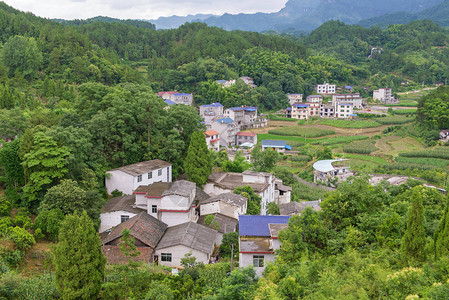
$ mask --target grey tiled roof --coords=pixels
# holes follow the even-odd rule
[[[226,233],[233,232],[238,230],[238,220],[219,213],[216,213],[212,215],[214,215],[215,219],[219,225],[220,226],[218,230],[218,232],[222,233]],[[206,227],[205,220],[205,219],[207,215],[201,215],[198,220],[198,224],[205,225]]]
[[[196,189],[196,184],[192,182],[185,180],[179,180],[175,182],[174,182],[172,186],[167,190],[162,193],[162,196],[177,195],[183,196],[185,197],[189,197],[192,190],[192,189]]]
[[[112,198],[103,206],[102,211],[103,213],[118,211],[126,211],[131,212],[137,214],[141,212],[142,212],[142,210],[135,207],[134,208],[135,202],[135,195],[128,195],[126,196],[121,196]]]
[[[223,193],[200,202],[200,206],[202,204],[206,204],[215,202],[220,201],[233,205],[235,205],[241,207],[245,205],[247,203],[248,199],[245,197],[232,193]]]
[[[204,253],[211,254],[213,250],[216,237],[217,231],[202,225],[192,222],[188,222],[168,228],[156,248],[157,249],[162,249],[174,246],[181,245],[200,251]]]
[[[155,170],[162,168],[171,166],[171,164],[162,160],[158,159],[153,160],[140,162],[133,164],[114,169],[108,171],[112,171],[119,170],[128,174],[135,176],[144,174],[149,172]]]

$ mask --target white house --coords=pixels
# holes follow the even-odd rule
[[[219,133],[220,143],[221,146],[226,147],[230,147],[235,145],[235,137],[236,135],[239,131],[239,126],[230,118],[223,118],[212,121],[211,123],[208,127],[208,129],[211,129]]]
[[[257,135],[256,133],[248,132],[241,131],[236,134],[236,145],[240,146],[243,144],[249,145],[247,143],[255,145],[257,144]]]
[[[182,93],[175,91],[164,91],[162,92],[158,92],[157,95],[163,99],[165,100],[169,100],[176,104],[192,105],[193,100],[193,96],[192,94]]]
[[[351,103],[345,103],[341,102],[336,104],[335,116],[338,118],[349,118],[352,114],[353,116],[353,107]]]
[[[346,164],[347,159],[335,159],[333,160],[322,160],[318,161],[313,164],[314,174],[314,182],[327,182],[330,180],[336,179],[339,181],[343,181],[354,174],[351,172],[349,167]]]
[[[323,118],[333,118],[335,115],[335,106],[331,105],[329,105],[321,104],[320,109],[320,116]]]
[[[309,115],[308,110],[309,112],[309,104],[307,103],[296,103],[291,106],[292,107],[287,108],[286,113],[286,117],[288,118],[301,119],[299,120],[305,119],[303,120],[308,119]]]
[[[189,222],[168,228],[158,244],[154,252],[154,261],[158,261],[162,265],[169,267],[177,268],[181,267],[181,259],[184,258],[185,254],[191,253],[196,258],[196,262],[201,262],[205,264],[210,263],[211,255],[213,254],[217,231],[200,224],[192,222]]]
[[[261,214],[264,215],[267,213],[267,204],[270,202],[276,202],[275,192],[276,188],[276,179],[274,175],[270,173],[248,171],[248,170],[241,173],[213,173],[209,176],[208,181],[204,186],[204,192],[212,196],[231,192],[238,187],[249,186],[253,189],[255,193],[261,196]]]
[[[213,119],[223,116],[223,106],[218,102],[216,102],[211,104],[205,105],[201,105],[200,108],[200,116],[202,116],[206,125],[211,123]]]
[[[336,90],[336,85],[332,84],[330,84],[325,82],[322,84],[318,84],[315,88],[317,92],[317,93],[322,94],[335,94]]]
[[[118,225],[139,214],[139,213],[143,211],[135,206],[135,195],[128,195],[111,198],[104,206],[100,214],[100,223],[99,234]]]
[[[290,106],[291,105],[295,103],[299,103],[302,102],[303,98],[303,94],[287,94],[287,98],[289,99]]]
[[[321,103],[323,101],[323,97],[320,95],[309,95],[308,97],[307,95],[306,102],[309,103]]]
[[[279,231],[285,229],[288,225],[289,216],[261,216],[243,215],[239,217],[239,267],[242,268],[253,265],[256,271],[257,276],[262,276],[262,273],[268,263],[275,261],[275,251],[281,248],[278,238]]]
[[[106,172],[106,176],[105,183],[107,192],[109,195],[115,190],[121,191],[124,194],[130,195],[141,185],[148,185],[157,182],[172,182],[172,166],[170,163],[157,159],[154,160],[145,161],[110,170]]]
[[[286,152],[284,151],[287,149],[291,149],[291,147],[290,146],[286,144],[286,141],[280,140],[262,140],[261,143],[262,150],[265,150],[270,148],[280,153]]]
[[[391,104],[399,103],[399,100],[394,98],[393,94],[392,93],[392,89],[390,88],[381,88],[377,90],[374,90],[373,93],[373,99],[382,102],[380,103]]]
[[[209,150],[218,151],[219,151],[220,144],[219,141],[220,141],[219,134],[217,131],[213,130],[208,130],[206,131],[205,132],[205,137],[207,146]]]
[[[238,126],[242,125],[244,121],[244,118],[245,112],[243,107],[230,107],[232,108],[225,109],[224,112],[224,117],[232,119]]]
[[[338,103],[351,103],[354,108],[362,109],[363,107],[363,100],[359,93],[354,93],[356,94],[337,94],[332,96],[332,103],[335,107]]]
[[[209,198],[200,202],[200,215],[203,216],[211,214],[219,213],[223,215],[237,219],[239,215],[245,214],[247,210],[247,198],[233,193],[224,193]]]

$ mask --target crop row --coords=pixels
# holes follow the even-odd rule
[[[400,157],[408,157],[413,158],[411,157],[418,158],[434,158],[445,159],[449,159],[449,148],[447,151],[443,148],[439,148],[435,150],[429,150],[417,151],[402,153],[399,154]]]
[[[343,151],[347,153],[348,153],[369,154],[377,150],[376,146],[375,146],[373,141],[369,140],[365,140],[365,141],[354,142],[343,146]]]
[[[322,119],[324,120],[320,120],[319,124],[331,126],[341,128],[371,128],[380,126],[379,122],[368,120],[344,120],[326,119]]]
[[[425,165],[429,165],[438,167],[445,168],[449,165],[449,160],[437,158],[422,158],[424,157],[414,158],[402,157],[398,156],[395,160],[400,163],[407,163]]]
[[[269,134],[279,135],[290,136],[295,136],[311,138],[320,137],[335,134],[335,131],[326,129],[315,128],[305,127],[295,126],[293,127],[284,127],[273,129],[268,131]]]
[[[340,137],[328,138],[318,139],[310,141],[310,144],[316,145],[320,145],[324,146],[337,144],[346,143],[351,143],[349,142],[364,140],[370,138],[367,136],[338,136]]]
[[[390,116],[383,118],[379,118],[375,121],[383,125],[395,125],[404,124],[413,121],[414,118],[410,118],[405,116],[399,115],[395,115],[397,116]]]

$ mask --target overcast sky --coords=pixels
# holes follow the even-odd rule
[[[155,19],[161,16],[170,16],[175,15],[184,16],[188,14],[217,14],[230,13],[234,14],[239,13],[272,12],[278,11],[283,8],[287,0],[194,0],[187,1],[178,0],[2,0],[7,4],[22,11],[31,12],[39,17],[70,19],[84,19],[101,15],[111,17],[123,19]]]

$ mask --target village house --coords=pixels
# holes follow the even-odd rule
[[[447,142],[449,139],[449,130],[441,130],[439,134],[440,140],[440,141],[445,142]]]
[[[223,234],[238,231],[238,219],[234,218],[218,213],[212,213],[214,214],[205,215],[201,215],[199,218],[197,223],[206,226],[206,217],[210,216],[214,216],[213,222],[214,224],[218,224],[218,229],[216,228],[212,228],[217,230],[215,244],[217,245],[221,245],[223,236]]]
[[[154,260],[167,267],[177,268],[181,268],[181,259],[185,257],[185,254],[191,253],[196,259],[196,262],[207,264],[209,263],[215,247],[215,243],[217,236],[217,231],[206,226],[192,222],[187,222],[168,228],[155,249],[154,254]]]
[[[305,103],[296,103],[291,106],[292,107],[287,108],[286,113],[286,117],[289,118],[300,119],[300,120],[304,119],[304,120],[308,119],[308,116],[309,104]]]
[[[157,182],[172,182],[172,166],[170,163],[157,159],[154,160],[145,161],[110,170],[106,172],[105,186],[108,194],[111,195],[113,191],[117,190],[127,195],[131,195],[140,185],[148,185]]]
[[[236,141],[235,137],[236,135],[240,130],[239,131],[239,126],[230,118],[221,118],[213,121],[207,127],[219,133],[219,142],[221,146],[226,147],[231,147],[235,145],[235,141]]]
[[[220,194],[233,192],[236,188],[244,186],[249,186],[253,189],[255,193],[261,196],[261,214],[264,215],[267,213],[267,204],[271,202],[276,202],[279,198],[275,198],[276,188],[276,179],[274,175],[270,173],[248,171],[248,170],[241,173],[221,173],[215,172],[210,175],[207,182],[203,187],[204,192],[213,197]],[[290,199],[283,199],[282,201],[290,202]],[[286,193],[282,195],[290,195]]]
[[[128,263],[129,258],[135,261],[143,261],[147,264],[154,261],[153,258],[153,254],[154,250],[164,234],[165,230],[167,229],[167,225],[142,211],[138,214],[113,228],[109,233],[102,234],[102,250],[109,264],[121,264]],[[120,241],[123,229],[129,229],[131,238],[134,238],[134,244],[137,250],[140,254],[134,257],[125,257],[119,246]]]
[[[278,239],[278,235],[279,231],[287,228],[288,224],[289,216],[263,216],[243,215],[239,217],[239,267],[244,268],[252,265],[255,269],[257,277],[261,277],[263,271],[268,263],[275,261],[275,251],[280,249],[280,243]]]
[[[243,124],[244,120],[244,114],[245,116],[244,108],[242,107],[230,107],[232,108],[225,109],[224,112],[224,117],[232,119],[239,127]]]
[[[202,116],[206,125],[209,124],[216,118],[223,116],[224,109],[222,105],[218,102],[216,102],[211,104],[205,105],[201,105],[200,108],[200,116]]]
[[[306,102],[309,103],[322,103],[323,99],[324,98],[320,95],[309,95],[308,97],[307,95]]]
[[[335,117],[335,106],[331,105],[321,104],[320,109],[320,116],[323,118],[331,118]]]
[[[100,223],[99,234],[118,225],[121,223],[126,221],[133,217],[142,212],[142,209],[137,208],[135,204],[136,200],[134,195],[126,195],[112,198],[105,204],[101,211],[100,216]]]
[[[193,96],[192,94],[182,93],[175,91],[164,91],[162,92],[158,92],[156,96],[160,97],[165,100],[169,100],[176,104],[192,105],[193,100]]]
[[[339,102],[341,103],[337,103],[336,106],[335,115],[337,118],[344,119],[350,118],[351,115],[353,115],[353,107],[351,103],[345,103]]]
[[[393,97],[395,96],[392,93],[392,89],[390,88],[381,88],[377,90],[374,90],[373,93],[373,99],[382,103],[387,104],[395,104],[399,103],[399,100]]]
[[[355,175],[354,174],[346,164],[347,159],[335,159],[333,160],[322,160],[318,161],[313,164],[314,174],[314,182],[323,182],[325,183],[333,180],[337,180],[339,182],[344,181],[351,176]]]
[[[200,202],[200,215],[203,216],[216,213],[219,213],[223,215],[237,219],[239,215],[246,214],[247,209],[247,205],[248,199],[240,195],[232,193],[224,193],[209,198],[204,200]]]
[[[262,140],[261,144],[262,150],[264,150],[268,148],[270,148],[276,151],[281,153],[285,152],[286,148],[287,150],[291,150],[291,146],[287,145],[286,142],[287,141],[279,140]]]
[[[244,77],[240,77],[238,78],[244,82],[244,83],[253,88],[257,87],[254,83],[254,79],[250,77],[246,76],[242,76]]]
[[[336,94],[332,96],[332,103],[335,107],[338,103],[351,103],[354,108],[363,109],[363,100],[359,93],[355,93],[357,94]]]
[[[235,144],[238,146],[243,146],[241,145],[245,144],[249,146],[249,144],[256,145],[257,143],[257,135],[256,133],[248,132],[244,132],[242,131],[236,134],[236,140]]]
[[[291,199],[291,194],[292,188],[284,185],[281,179],[275,178],[275,194],[274,192],[275,203],[279,205],[287,203],[289,203]]]
[[[280,215],[292,216],[293,215],[300,215],[302,211],[309,207],[313,209],[315,211],[320,211],[321,209],[320,205],[321,201],[322,200],[316,200],[314,201],[306,201],[298,202],[294,201],[287,203],[279,205]]]
[[[234,83],[235,85],[236,80],[234,79],[230,80],[217,80],[216,83],[220,85],[224,88],[227,88],[233,85]]]
[[[287,97],[289,100],[290,105],[293,105],[295,103],[299,103],[303,101],[303,94],[287,94]]]
[[[322,84],[318,84],[315,88],[318,94],[335,94],[336,90],[336,85],[334,84],[330,84],[325,82]]]
[[[308,109],[307,111],[308,117],[313,117],[317,116],[319,117],[320,115],[321,103],[313,102],[315,103],[307,103],[308,105]]]
[[[218,151],[219,151],[220,145],[219,140],[220,142],[219,133],[214,130],[207,130],[205,133],[205,137],[207,146],[209,150]]]

